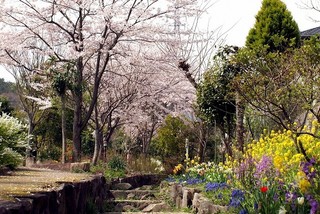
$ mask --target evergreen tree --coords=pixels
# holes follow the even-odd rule
[[[267,50],[271,52],[279,51],[283,51],[290,46],[294,47],[298,47],[300,43],[300,32],[297,23],[294,21],[290,11],[288,11],[285,4],[280,0],[263,0],[261,9],[256,16],[256,21],[254,27],[250,30],[248,35],[246,39],[246,46],[249,48],[255,48],[258,46],[267,46]]]

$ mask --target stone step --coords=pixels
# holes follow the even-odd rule
[[[157,185],[143,185],[143,186],[135,188],[135,190],[155,190],[156,187],[157,189]]]
[[[154,196],[158,191],[154,190],[139,190],[133,189],[135,190],[112,190],[110,191],[115,198],[118,199],[147,199]]]
[[[151,204],[158,204],[162,202],[161,200],[111,200],[113,201],[109,201],[105,202],[107,209],[107,211],[112,211],[121,212],[130,210],[139,211],[143,210],[145,208]]]
[[[151,214],[149,213],[156,214],[189,214],[193,212],[181,212],[177,211],[177,212],[172,211],[170,212],[106,212],[103,214],[121,214],[119,213],[124,214]]]

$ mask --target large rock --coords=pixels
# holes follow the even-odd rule
[[[191,195],[190,197],[191,193],[186,189],[184,190],[183,191],[183,195],[181,205],[182,208],[187,208],[188,206],[188,198],[191,198]]]
[[[195,213],[200,214],[209,214],[222,213],[227,211],[227,207],[225,206],[221,206],[213,204],[213,202],[204,197],[201,193],[201,190],[198,189],[185,187],[180,184],[174,183],[167,185],[160,185],[165,189],[169,189],[169,192],[168,190],[166,194],[170,196],[170,200],[175,204],[176,208],[180,209],[181,208],[192,208]]]
[[[215,214],[227,212],[227,207],[223,206],[215,205],[210,201],[202,201],[200,204],[199,209],[198,207],[198,212],[196,213],[201,214]]]
[[[166,203],[162,202],[163,203],[151,204],[150,204],[141,211],[143,212],[156,212],[169,210],[170,208]]]
[[[211,214],[222,213],[227,211],[227,207],[225,206],[221,206],[213,204],[212,201],[211,201],[204,197],[203,196],[201,193],[195,192],[193,196],[192,205],[193,210],[198,214]]]

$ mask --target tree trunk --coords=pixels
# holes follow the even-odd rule
[[[231,138],[229,134],[231,132],[227,132],[224,126],[224,124],[221,124],[220,126],[221,134],[223,135],[222,137],[225,147],[225,151],[227,152],[228,156],[232,157],[233,155],[231,144]]]
[[[61,96],[61,104],[62,102],[61,111],[61,125],[62,143],[62,151],[61,160],[62,164],[64,164],[66,160],[66,128],[66,118],[65,114],[66,110],[66,96],[67,95],[63,94]]]
[[[100,149],[99,138],[99,133],[97,132],[99,132],[96,128],[95,131],[95,135],[94,148],[94,152],[92,160],[92,164],[95,165],[97,164],[99,158],[99,154],[101,147]]]
[[[27,148],[26,151],[26,164],[24,165],[29,166],[30,166],[36,162],[36,157],[32,157],[33,153],[32,154],[32,147],[31,147],[33,143],[33,138],[29,137],[32,136],[35,126],[33,119],[33,115],[28,114],[28,122],[29,120],[28,133],[29,138],[28,140],[28,144],[31,148],[31,149]]]
[[[206,130],[205,130],[206,128],[203,122],[201,120],[199,124],[200,129],[199,138],[199,147],[198,154],[200,161],[200,163],[204,162],[204,155],[206,144]]]
[[[100,159],[101,151],[103,144],[102,146],[103,142],[103,137],[102,132],[96,129],[95,132],[95,138],[94,153],[92,161],[93,166],[94,165],[96,165]]]
[[[147,124],[146,127],[146,135],[148,135],[143,138],[143,148],[142,152],[143,154],[147,154],[149,150],[150,144],[156,128],[157,122],[156,120],[152,119],[152,126],[150,131],[148,133],[147,130]]]
[[[239,151],[244,152],[244,131],[245,133],[244,127],[243,120],[244,122],[244,117],[245,107],[240,97],[239,93],[236,93],[236,138],[237,144]]]
[[[101,153],[101,149],[103,142],[103,138],[100,126],[99,124],[98,111],[97,107],[95,105],[95,137],[94,152],[92,160],[92,164],[94,165],[98,164],[97,163],[100,158]]]
[[[33,115],[29,115],[28,113],[28,124],[29,122],[28,131],[28,136],[29,136],[33,135],[34,129],[35,128],[35,124],[33,120]],[[31,146],[33,141],[32,137],[31,139],[30,137],[28,140],[28,145]]]
[[[73,150],[72,161],[75,162],[79,162],[81,159],[81,142],[82,122],[82,110],[83,94],[82,90],[83,78],[83,61],[82,57],[79,57],[76,64],[77,68],[75,80],[75,87],[73,93],[74,100],[75,104],[74,110],[73,127]]]

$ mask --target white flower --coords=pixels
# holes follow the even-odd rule
[[[279,214],[286,214],[287,211],[285,210],[284,206],[281,206],[279,210]]]
[[[298,204],[300,205],[304,204],[304,197],[298,197],[297,200]]]

